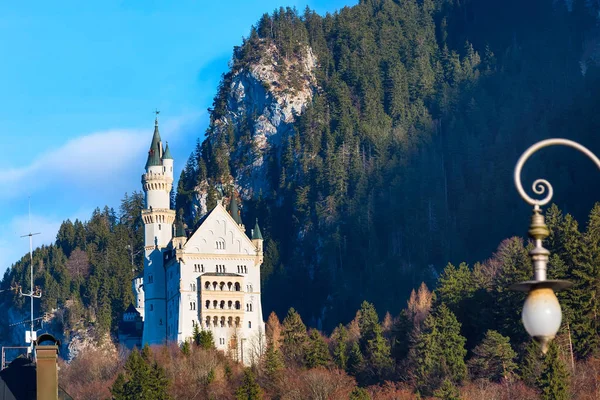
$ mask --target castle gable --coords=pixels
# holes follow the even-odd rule
[[[184,246],[184,252],[189,253],[216,254],[239,255],[256,255],[256,248],[252,242],[245,233],[221,204],[218,204],[205,218],[203,222],[187,241]]]

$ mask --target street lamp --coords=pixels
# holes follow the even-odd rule
[[[600,169],[600,159],[585,147],[573,141],[565,139],[547,139],[534,144],[523,153],[517,162],[514,173],[514,179],[515,185],[521,197],[529,204],[533,206],[533,213],[528,234],[534,241],[534,247],[529,253],[533,263],[534,280],[513,284],[510,289],[529,293],[522,310],[522,319],[525,329],[534,340],[539,343],[544,354],[547,352],[550,341],[554,338],[560,327],[562,316],[560,305],[554,292],[572,286],[571,282],[563,280],[550,280],[546,279],[547,265],[550,252],[542,246],[542,241],[550,234],[541,211],[541,207],[549,203],[553,195],[553,188],[547,180],[539,179],[533,182],[532,189],[535,194],[542,195],[547,191],[546,197],[538,200],[529,197],[523,188],[520,177],[522,168],[525,163],[532,154],[541,149],[549,146],[562,145],[576,149],[588,156]]]

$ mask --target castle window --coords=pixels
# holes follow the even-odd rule
[[[153,283],[153,275],[149,275],[148,278],[148,283]]]
[[[221,317],[220,324],[221,327],[225,327],[225,317]]]
[[[161,230],[161,224],[159,224],[158,227],[159,230]]]
[[[214,300],[213,303],[213,308],[215,308],[216,309],[218,304],[217,300]]]
[[[150,304],[150,311],[153,311],[153,304]]]
[[[206,326],[209,327],[210,327],[211,323],[211,319],[210,316],[207,316],[206,319]]]
[[[237,283],[236,281],[235,286],[235,291],[241,291],[241,287],[238,281]]]
[[[220,308],[223,309],[225,308],[225,302],[223,299],[220,303]]]
[[[230,300],[229,302],[228,300],[228,308],[231,309],[233,304],[234,303]]]
[[[233,319],[232,317],[228,317],[227,324],[228,327],[232,327],[233,323]]]
[[[224,250],[225,248],[225,240],[221,238],[219,238],[216,242],[216,249],[220,250]]]
[[[251,321],[248,321],[248,328],[251,328]]]
[[[204,272],[204,267],[202,263],[200,266],[200,272]]]
[[[233,286],[231,282],[228,282],[227,284],[229,292],[230,291],[232,290],[232,286]]]
[[[225,284],[224,282],[220,282],[219,287],[221,291],[223,291]]]
[[[210,301],[208,300],[207,299],[205,303],[206,309],[209,309],[210,307]]]
[[[241,310],[241,303],[238,301],[236,301],[235,304],[235,309],[239,310],[240,308]]]
[[[159,321],[159,325],[162,326],[163,325],[163,321],[161,318]]]
[[[206,290],[210,290],[210,282],[205,282],[205,288]]]
[[[240,319],[241,318],[237,317],[235,319],[235,326],[238,327],[240,326]]]

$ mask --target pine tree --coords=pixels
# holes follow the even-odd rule
[[[541,374],[537,382],[537,385],[542,392],[542,400],[566,400],[570,398],[570,390],[569,374],[566,366],[561,358],[558,345],[554,342],[552,342],[545,357]]]
[[[532,387],[535,386],[541,374],[543,363],[542,353],[538,344],[533,341],[529,341],[525,348],[523,357],[520,363],[520,374],[521,378],[527,385]]]
[[[331,359],[328,349],[327,345],[324,340],[320,333],[316,330],[311,330],[305,356],[306,360],[305,363],[308,368],[325,367],[330,363]]]
[[[199,330],[197,323],[194,327],[193,338],[195,344],[200,347],[204,349],[211,349],[215,348],[214,340],[213,336],[212,331],[206,330]]]
[[[251,369],[248,368],[244,370],[244,375],[243,379],[242,384],[236,391],[236,400],[259,400],[263,398],[262,390],[256,381],[256,379]]]
[[[332,336],[334,341],[333,350],[333,359],[337,367],[343,370],[346,370],[348,359],[347,348],[348,334],[346,329],[341,323],[337,328]]]
[[[461,400],[460,393],[452,381],[446,378],[442,383],[439,389],[434,392],[434,397],[439,399],[448,400]]]
[[[358,377],[362,371],[364,367],[364,358],[360,349],[358,342],[353,342],[348,359],[347,366],[347,372],[351,375]]]
[[[275,381],[280,372],[284,367],[282,356],[279,350],[275,347],[274,343],[269,343],[266,350],[264,357],[264,368],[266,376],[268,377],[270,381]]]
[[[305,357],[306,345],[308,338],[306,328],[299,314],[295,310],[294,308],[290,308],[282,324],[281,340],[281,346],[280,348],[286,361],[294,365],[303,365]]]
[[[464,360],[466,353],[465,344],[466,340],[460,333],[460,324],[454,315],[444,304],[440,304],[425,320],[423,330],[416,339],[416,343],[411,350],[411,363],[418,390],[426,394],[430,394],[441,386],[442,382],[447,379],[456,384],[460,384],[466,377],[466,366]]]
[[[475,379],[481,378],[499,382],[502,379],[508,379],[517,366],[514,361],[517,355],[510,345],[509,338],[501,335],[497,332],[492,330],[488,330],[484,339],[473,351],[473,356],[469,362],[470,375]]]
[[[170,399],[168,392],[169,381],[166,376],[164,370],[156,362],[151,359],[151,351],[147,345],[143,348],[141,353],[135,350],[130,354],[125,365],[125,373],[118,376],[111,390],[114,400],[166,400]]]
[[[371,400],[371,397],[367,391],[363,388],[356,387],[351,393],[349,399],[350,400]]]
[[[360,341],[361,351],[364,356],[364,364],[365,378],[369,381],[375,382],[383,378],[390,373],[392,365],[391,353],[391,349],[389,344],[383,336],[382,328],[379,322],[377,313],[373,305],[365,301],[362,304],[359,314]]]

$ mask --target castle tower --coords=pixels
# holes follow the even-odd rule
[[[160,136],[158,126],[158,118],[156,118],[154,132],[145,168],[146,173],[142,175],[142,182],[145,195],[145,208],[142,212],[142,218],[145,225],[145,242],[144,275],[143,281],[145,298],[144,303],[144,319],[143,344],[161,344],[166,341],[166,279],[163,261],[163,255],[172,238],[173,233],[172,229],[175,218],[175,211],[170,209],[170,195],[173,184],[173,160],[168,147],[164,148]]]

